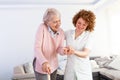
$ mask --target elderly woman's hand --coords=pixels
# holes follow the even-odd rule
[[[50,74],[51,73],[51,69],[49,64],[50,63],[46,62],[42,64],[42,70],[47,73]]]

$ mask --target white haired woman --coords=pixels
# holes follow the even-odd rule
[[[56,80],[56,74],[58,66],[58,60],[57,55],[58,53],[63,54],[64,50],[63,43],[64,45],[64,33],[62,29],[60,28],[61,22],[61,18],[60,18],[61,16],[59,12],[58,10],[57,12],[57,10],[53,8],[49,8],[49,10],[48,8],[44,14],[43,19],[43,23],[41,23],[36,34],[35,47],[35,57],[33,62],[34,70],[36,78],[36,80],[48,80],[48,75],[50,75],[50,79],[52,80]]]

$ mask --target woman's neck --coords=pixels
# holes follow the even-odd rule
[[[75,39],[80,36],[83,32],[84,31],[79,31],[75,30]]]

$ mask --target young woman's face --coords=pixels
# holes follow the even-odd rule
[[[79,18],[76,23],[76,30],[80,32],[81,32],[85,31],[88,25],[89,24],[85,22],[87,21],[83,20],[83,18]]]
[[[57,32],[61,24],[61,20],[59,16],[54,16],[53,15],[52,20],[49,21],[48,24],[53,31],[56,32]]]

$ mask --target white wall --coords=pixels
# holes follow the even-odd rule
[[[101,11],[97,13],[96,14],[96,25],[94,33],[94,41],[93,39],[94,43],[93,52],[92,51],[91,56],[99,56],[99,55],[103,56],[110,55],[111,48],[110,45],[110,39],[109,41],[110,36],[109,32],[110,28],[109,29],[108,23],[109,23],[107,19],[108,15],[107,17],[107,12],[105,11]]]
[[[41,12],[36,12],[36,10],[30,9],[9,8],[4,8],[6,9],[0,9],[0,60],[1,58],[0,63],[1,66],[0,71],[0,80],[10,80],[12,72],[13,72],[13,66],[24,63],[25,62],[32,60],[33,56],[33,50],[34,36],[37,25],[38,27],[39,19],[39,13]]]
[[[111,44],[111,50],[113,54],[120,54],[120,36],[119,38],[120,30],[120,0],[119,2],[114,4],[115,6],[116,7],[111,7],[113,6],[109,7],[108,12],[109,17],[110,15],[109,20],[110,24],[109,22],[110,26],[111,38],[110,36]]]
[[[29,61],[32,61],[34,53],[33,49],[34,45],[34,37],[39,24],[42,22],[42,17],[44,12],[47,7],[54,7],[60,11],[62,15],[62,24],[61,26],[65,31],[69,29],[73,29],[72,20],[73,15],[82,8],[89,9],[89,7],[84,7],[77,5],[50,5],[32,6],[19,6],[15,5],[17,6],[8,6],[0,7],[0,66],[0,80],[10,80],[11,76],[12,78],[13,71],[13,67],[17,65],[22,64]],[[107,16],[105,11],[100,11],[97,13],[96,11],[97,21],[95,31],[94,45],[94,49],[92,54],[90,55],[100,55],[109,54],[110,49],[109,44],[109,38],[107,20],[105,16]]]

